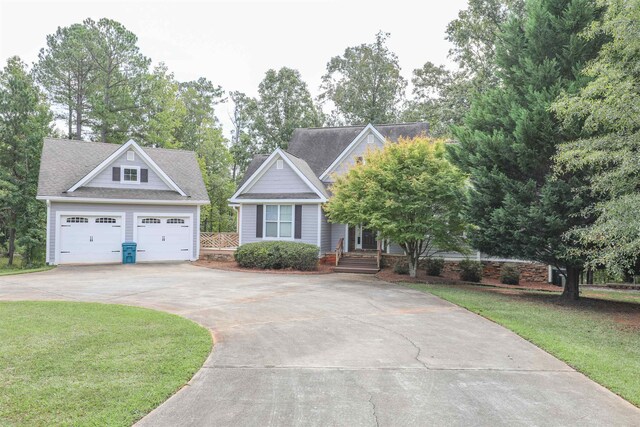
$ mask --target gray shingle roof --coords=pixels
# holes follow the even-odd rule
[[[182,196],[176,192],[153,190],[98,188],[82,187],[71,193],[65,192],[122,146],[114,144],[57,139],[45,139],[41,160],[38,190],[38,196],[78,198],[84,197],[99,198],[164,200],[209,200],[196,157],[194,152],[188,151],[145,147],[141,148],[178,186],[187,196]]]
[[[307,193],[244,193],[237,197],[237,199],[307,199],[314,200],[312,199],[320,200],[317,194],[312,192]]]

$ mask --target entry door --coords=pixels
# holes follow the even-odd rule
[[[362,249],[377,249],[376,235],[375,231],[368,229],[364,229],[363,227],[362,232]]]
[[[122,226],[122,217],[117,215],[92,216],[76,215],[60,216],[59,230],[58,263],[62,264],[75,263],[110,263],[121,262]]]
[[[181,217],[139,216],[137,222],[137,261],[173,261],[190,260],[193,243],[193,233],[191,221],[190,217]]]

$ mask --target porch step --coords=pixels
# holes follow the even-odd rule
[[[367,266],[371,265],[373,266],[377,266],[377,262],[375,258],[341,258],[339,262],[339,265],[358,265]]]
[[[337,266],[334,270],[335,272],[348,273],[372,274],[376,274],[379,270],[376,266],[372,267],[345,266]]]

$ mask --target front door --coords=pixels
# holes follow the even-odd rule
[[[364,229],[363,227],[362,232],[362,249],[373,249],[373,250],[377,249],[376,234],[377,233],[373,230],[369,229]]]

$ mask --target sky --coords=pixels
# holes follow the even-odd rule
[[[153,63],[164,62],[180,82],[205,77],[228,91],[238,90],[255,97],[258,85],[267,70],[285,66],[298,69],[314,97],[318,95],[322,76],[331,57],[342,54],[346,47],[372,42],[380,29],[391,34],[388,45],[398,56],[403,76],[410,81],[413,69],[421,67],[425,62],[453,65],[446,55],[451,46],[445,39],[445,27],[466,5],[466,0],[428,1],[357,1],[353,0],[331,1],[153,1],[145,0],[109,1],[30,1],[0,0],[0,59],[4,63],[9,56],[17,55],[30,65],[36,60],[39,50],[46,45],[46,35],[54,33],[58,27],[80,22],[88,17],[96,20],[107,17],[118,21],[138,36],[138,44],[143,54],[152,59]],[[216,110],[227,135],[230,129],[229,104],[223,104]]]

